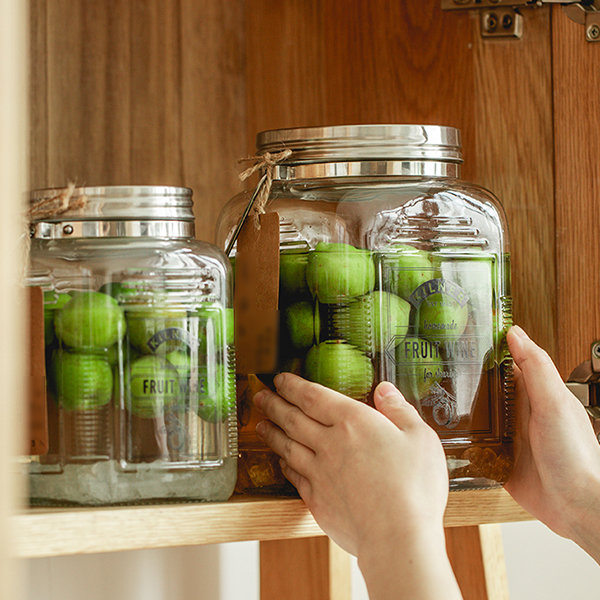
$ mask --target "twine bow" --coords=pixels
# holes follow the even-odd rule
[[[264,173],[258,184],[253,196],[255,199],[251,208],[253,220],[256,228],[260,230],[260,223],[259,219],[260,215],[265,214],[265,209],[269,196],[272,185],[273,175],[273,168],[279,163],[287,159],[293,153],[289,148],[282,151],[274,153],[266,152],[262,155],[241,160],[246,161],[256,161],[254,165],[243,171],[239,176],[240,180],[244,181],[257,171],[264,170]]]

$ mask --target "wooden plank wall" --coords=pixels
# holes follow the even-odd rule
[[[557,240],[556,245],[557,275],[559,284],[557,289],[558,359],[563,375],[567,375],[578,364],[589,357],[590,344],[600,338],[600,246],[598,239],[600,220],[600,88],[600,43],[589,43],[585,40],[584,27],[570,20],[558,5],[553,10],[553,28],[552,33],[553,53],[555,154]]]
[[[417,2],[342,0],[247,0],[247,88],[247,112],[248,152],[252,152],[255,132],[263,129],[309,125],[390,122],[439,123],[461,128],[465,147],[464,177],[492,189],[501,199],[507,213],[511,237],[515,320],[556,357],[555,331],[556,297],[554,242],[552,104],[550,48],[550,15],[548,8],[525,11],[525,34],[521,41],[485,41],[480,38],[478,21],[467,13],[441,12],[439,0],[421,0]]]
[[[237,160],[245,150],[244,14],[242,0],[145,0],[141,2],[114,0],[91,2],[85,0],[31,0],[31,183],[32,187],[61,186],[70,180],[86,185],[131,184],[185,185],[193,188],[196,202],[197,236],[213,241],[216,218],[221,207],[239,189]]]

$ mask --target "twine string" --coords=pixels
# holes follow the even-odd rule
[[[253,165],[242,172],[239,176],[241,181],[248,179],[251,175],[260,170],[264,171],[264,175],[261,179],[253,195],[256,198],[251,209],[253,221],[256,229],[260,229],[260,215],[265,214],[265,209],[268,201],[273,179],[273,170],[276,165],[285,160],[292,154],[292,150],[286,149],[282,151],[274,153],[266,152],[261,155],[243,159],[243,161],[256,161]]]

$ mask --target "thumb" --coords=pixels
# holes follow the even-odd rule
[[[391,382],[384,381],[377,386],[374,392],[374,400],[375,408],[398,427],[403,429],[422,422],[421,417],[416,409],[409,403],[395,386]]]

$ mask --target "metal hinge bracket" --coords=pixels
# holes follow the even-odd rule
[[[480,22],[481,34],[483,38],[521,38],[523,30],[523,20],[521,9],[526,8],[539,7],[552,4],[560,4],[569,18],[578,23],[584,25],[585,37],[588,42],[600,42],[600,0],[582,0],[576,1],[554,0],[441,0],[441,9],[446,10],[480,10]]]

